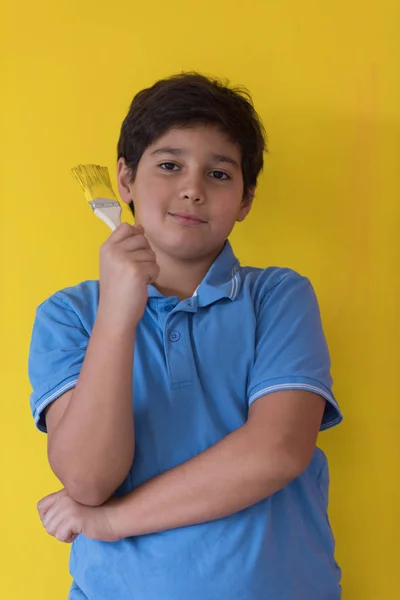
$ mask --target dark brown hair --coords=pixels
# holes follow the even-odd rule
[[[266,148],[266,134],[260,118],[255,110],[249,93],[243,88],[231,88],[219,81],[194,72],[179,74],[156,82],[152,87],[142,90],[134,97],[127,115],[122,124],[117,150],[118,158],[124,158],[127,166],[131,172],[131,180],[134,180],[140,159],[147,148],[171,128],[208,124],[216,126],[241,148],[242,160],[242,171],[244,183],[244,199],[248,196],[251,188],[256,186],[258,176],[263,167],[263,153]],[[134,215],[133,201],[129,205]]]

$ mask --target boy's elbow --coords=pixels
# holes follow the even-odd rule
[[[103,505],[111,497],[112,493],[103,489],[92,486],[82,486],[70,484],[66,483],[65,488],[71,498],[77,502],[81,504],[86,506],[97,507]]]
[[[278,490],[289,484],[303,473],[307,467],[310,461],[308,456],[296,455],[285,450],[274,453],[270,453],[273,457],[273,467],[265,469],[265,459],[260,461],[260,468],[259,473],[260,481],[264,481],[267,492],[266,496],[270,495],[271,483],[273,479]]]
[[[310,463],[311,457],[308,456],[301,453],[296,453],[284,451],[280,453],[278,470],[281,478],[285,486],[301,475],[306,469]]]
[[[102,505],[109,500],[118,487],[119,483],[99,481],[93,478],[85,478],[85,479],[74,477],[58,477],[71,498],[82,505],[95,507]]]
[[[51,469],[62,484],[72,499],[81,504],[88,506],[99,506],[105,503],[113,494],[123,482],[128,474],[121,470],[119,474],[116,469],[107,475],[104,469],[99,473],[94,472],[90,473],[91,470],[81,463],[77,464],[73,464],[70,460],[60,463],[53,454],[49,451],[48,458]]]

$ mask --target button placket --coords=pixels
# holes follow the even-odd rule
[[[171,387],[179,387],[193,384],[194,364],[193,352],[191,347],[189,331],[189,319],[192,315],[184,310],[168,315],[164,325],[164,341],[165,353]]]

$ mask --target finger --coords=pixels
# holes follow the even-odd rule
[[[68,520],[60,522],[55,532],[54,537],[58,540],[65,543],[72,543],[73,539],[76,539],[77,536]]]
[[[52,521],[55,517],[60,516],[57,518],[61,519],[62,515],[65,514],[66,504],[62,495],[61,497],[57,498],[55,502],[49,507],[45,513],[41,515],[41,520],[43,525],[46,529],[49,525],[50,521]]]
[[[146,237],[140,234],[140,235],[131,236],[122,240],[115,248],[121,249],[125,251],[152,250],[152,249]]]
[[[54,513],[56,514],[52,514],[51,518],[47,519],[45,524],[43,524],[46,531],[49,535],[56,536],[56,533],[60,525],[63,520],[63,515],[59,513]]]
[[[65,489],[63,489],[49,495],[41,499],[37,504],[37,509],[40,515],[44,515],[57,500],[61,497],[66,495],[67,493]]]
[[[46,513],[41,516],[41,521],[44,528],[48,529],[49,525],[57,514],[60,514],[60,509],[57,505],[53,505],[48,509]]]
[[[156,263],[156,257],[155,253],[151,250],[136,250],[134,251],[130,251],[126,254],[125,259],[131,263]]]
[[[125,259],[128,274],[131,273],[138,281],[142,281],[147,284],[154,283],[159,275],[160,269],[158,265],[155,260],[149,260],[147,256],[146,260],[141,261],[135,260],[129,260],[129,258]],[[130,257],[134,257],[134,254],[131,254]]]
[[[160,269],[157,263],[153,262],[142,262],[144,263],[140,263],[146,275],[146,277],[148,284],[150,284],[155,283],[158,277],[160,270]]]
[[[121,223],[111,234],[108,239],[111,242],[119,242],[128,237],[136,235],[143,235],[144,231],[141,226],[131,225],[127,223]]]
[[[101,255],[113,253],[121,251],[134,251],[142,249],[151,249],[150,245],[147,239],[144,235],[140,233],[132,234],[116,240],[111,240],[110,238],[101,246],[100,251]]]

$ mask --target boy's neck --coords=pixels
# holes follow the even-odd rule
[[[160,268],[160,273],[154,286],[166,297],[176,296],[181,301],[192,296],[204,278],[219,253],[219,251],[214,255],[209,256],[197,261],[180,261],[165,255],[157,255],[157,261]]]

